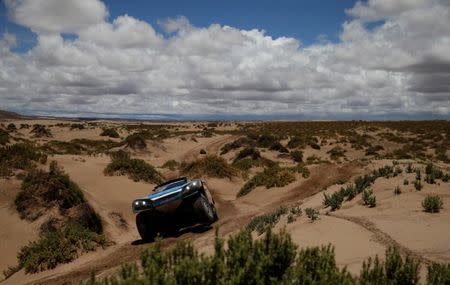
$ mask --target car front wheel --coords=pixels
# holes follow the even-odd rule
[[[197,199],[194,204],[194,209],[198,216],[199,220],[203,223],[210,224],[214,223],[217,219],[217,215],[215,214],[215,210],[206,197],[202,195],[200,195]]]
[[[136,217],[136,225],[139,233],[143,241],[152,241],[156,238],[157,232],[154,226],[151,222],[151,218],[149,214],[145,212],[141,212],[143,213],[139,213]]]

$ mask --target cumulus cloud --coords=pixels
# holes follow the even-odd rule
[[[10,15],[15,22],[19,24],[30,28],[34,31],[40,33],[75,33],[80,30],[94,24],[101,23],[107,15],[107,11],[105,5],[100,0],[68,0],[64,1],[58,0],[4,0]]]
[[[450,111],[450,7],[445,0],[372,0],[358,3],[346,12],[354,18],[342,24],[340,42],[333,44],[320,35],[316,44],[303,47],[298,39],[286,37],[273,38],[261,30],[243,30],[214,23],[207,27],[195,27],[184,16],[158,22],[169,35],[158,34],[149,23],[124,15],[110,21],[106,20],[108,12],[103,3],[97,0],[55,1],[55,6],[38,5],[40,0],[6,0],[10,18],[15,22],[30,28],[37,34],[37,45],[25,54],[10,51],[15,43],[13,34],[5,34],[0,41],[0,105],[16,110],[33,110],[41,114],[55,111],[71,113],[92,112],[175,114],[246,114],[250,115],[285,114],[318,117],[399,114],[408,115],[426,113],[448,116]],[[65,40],[61,33],[75,33],[76,39]],[[377,21],[376,27],[368,28],[367,23]]]

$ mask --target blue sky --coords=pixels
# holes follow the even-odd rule
[[[179,16],[185,16],[196,27],[206,27],[214,23],[225,25],[247,30],[254,29],[260,29],[265,30],[267,35],[274,37],[292,37],[297,39],[306,46],[317,42],[319,35],[325,35],[330,42],[338,42],[342,22],[351,19],[344,11],[355,5],[356,0],[341,0],[309,1],[287,0],[279,1],[271,0],[249,1],[230,0],[226,1],[197,0],[193,1],[178,1],[170,0],[164,1],[126,0],[109,0],[104,2],[109,10],[109,20],[114,19],[119,16],[126,14],[149,23],[160,33],[165,33],[158,25],[158,21]],[[18,44],[13,50],[19,52],[24,52],[36,45],[36,35],[27,28],[16,24],[8,19],[8,14],[3,0],[0,5],[0,33],[7,31],[17,35]],[[70,38],[69,34],[64,37]]]
[[[105,116],[188,118],[345,119],[420,119],[450,118],[450,2],[446,0],[386,0],[268,1],[206,1],[42,0],[0,0],[0,105],[2,109],[40,115]]]

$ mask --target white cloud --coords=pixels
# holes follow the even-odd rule
[[[34,31],[40,33],[75,33],[82,29],[101,22],[105,19],[108,13],[104,4],[98,0],[10,0],[4,0],[7,7],[13,20],[17,23],[30,28]]]
[[[67,22],[49,14],[58,14],[50,8],[30,13],[30,2],[8,0],[7,5],[12,18],[17,22],[33,29],[38,35],[38,44],[24,55],[10,51],[13,35],[7,34],[0,41],[0,105],[11,109],[24,110],[79,112],[156,113],[187,114],[298,114],[316,116],[365,114],[370,115],[393,113],[400,114],[414,114],[425,113],[450,115],[450,7],[444,0],[404,1],[370,0],[366,3],[358,3],[347,12],[355,18],[342,24],[341,42],[333,44],[325,40],[304,48],[298,40],[286,37],[272,38],[260,30],[244,30],[212,23],[209,27],[194,27],[183,17],[165,20],[159,24],[171,35],[167,37],[157,33],[151,25],[127,15],[118,17],[110,22],[105,20],[107,12],[103,4],[97,1],[77,1],[70,4],[83,9],[92,5],[99,9],[81,16],[83,22],[70,17]],[[73,31],[78,37],[72,40],[64,40],[60,34]],[[375,28],[367,29],[367,21],[383,21]],[[57,11],[66,11],[57,5]]]
[[[157,47],[161,45],[163,41],[162,37],[156,33],[152,26],[145,22],[126,15],[124,16],[120,16],[111,23],[103,22],[89,27],[79,32],[80,39],[81,41],[90,42],[110,47],[119,48],[146,48]]]

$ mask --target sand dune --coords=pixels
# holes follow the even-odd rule
[[[300,247],[333,244],[336,250],[336,258],[339,266],[347,266],[351,272],[357,274],[360,270],[362,261],[371,256],[384,254],[386,247],[393,245],[400,247],[403,253],[413,255],[425,263],[432,261],[450,262],[450,229],[450,212],[446,206],[439,214],[429,214],[422,211],[421,202],[427,194],[438,193],[443,199],[445,205],[450,205],[450,183],[429,184],[420,192],[415,190],[413,183],[403,185],[404,180],[414,181],[414,173],[403,173],[393,179],[379,178],[372,187],[377,199],[377,207],[369,208],[362,205],[360,195],[350,202],[344,202],[341,209],[331,213],[322,207],[323,193],[331,193],[338,190],[344,182],[351,181],[355,177],[392,162],[388,160],[361,161],[365,152],[347,147],[346,158],[327,164],[308,165],[311,175],[306,179],[297,174],[297,180],[287,186],[271,188],[258,187],[244,197],[236,198],[238,191],[246,181],[239,176],[231,179],[205,178],[218,207],[220,219],[215,226],[219,227],[221,236],[226,236],[241,229],[255,216],[270,212],[281,206],[299,205],[304,209],[308,207],[320,209],[320,219],[312,224],[304,215],[291,224],[283,217],[275,229],[285,228]],[[130,203],[133,199],[147,195],[155,185],[143,182],[135,182],[124,176],[105,176],[102,172],[111,159],[107,154],[94,155],[55,155],[48,158],[57,162],[81,188],[89,202],[102,217],[106,234],[115,244],[107,248],[85,254],[71,263],[58,266],[54,269],[35,274],[26,274],[21,270],[1,284],[58,284],[75,279],[88,278],[93,269],[100,277],[111,273],[124,262],[137,260],[141,250],[149,246],[140,241]],[[219,155],[221,147],[240,136],[225,134],[207,138],[193,135],[176,136],[160,141],[149,141],[147,149],[140,151],[128,149],[132,156],[149,162],[167,176],[177,176],[178,172],[160,168],[167,160],[191,162],[201,157],[200,150],[204,149],[209,154]],[[39,221],[30,223],[20,219],[12,204],[20,186],[20,180],[13,179],[0,181],[0,232],[2,257],[0,263],[1,271],[17,263],[16,254],[22,246],[37,238]],[[205,254],[212,252],[214,229],[205,232],[187,231],[176,237],[168,237],[163,242],[163,246],[169,246],[178,240],[190,240]],[[68,132],[66,128],[56,127],[54,121],[43,120],[38,123],[50,125],[55,140],[69,141],[74,138],[103,139],[99,136],[100,128]],[[303,158],[314,155],[329,160],[328,152],[333,146],[328,145],[318,150],[306,146]],[[295,165],[287,158],[279,158],[275,151],[263,151],[261,156],[278,161],[287,166]],[[401,186],[402,194],[395,197],[393,190],[396,185]],[[236,150],[224,156],[230,161],[236,154]],[[24,130],[19,130],[23,137],[29,137]],[[400,166],[406,167],[407,159]],[[196,129],[191,123],[188,128]],[[25,121],[30,124],[37,121]],[[122,131],[122,136],[129,133]],[[112,123],[102,122],[107,125]]]

